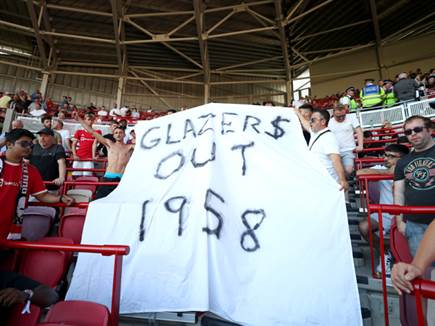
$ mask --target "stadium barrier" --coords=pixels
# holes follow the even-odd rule
[[[42,242],[35,243],[23,241],[18,241],[0,240],[0,247],[13,249],[26,250],[37,250],[54,251],[73,252],[96,253],[100,254],[103,256],[114,256],[114,272],[112,286],[112,296],[110,314],[110,325],[117,326],[119,322],[119,316],[120,296],[121,286],[122,266],[123,256],[128,255],[130,250],[129,246],[113,245],[88,245],[82,244],[78,245],[66,244],[40,243]]]
[[[435,214],[435,206],[404,206],[396,205],[374,204],[368,204],[369,217],[371,212],[377,212],[378,216],[379,225],[379,229],[382,230],[383,229],[382,220],[382,213],[388,213],[392,215],[409,214]],[[388,304],[387,291],[386,277],[385,268],[385,263],[384,254],[379,255],[381,259],[382,275],[383,303],[384,303],[384,315],[385,325],[389,326]],[[383,253],[385,249],[383,232],[379,232],[380,242],[380,252]],[[363,176],[368,179],[377,180],[382,180],[379,176],[375,176]],[[420,291],[420,295],[428,295],[432,292]],[[371,228],[370,231],[370,241],[372,247],[372,239]],[[422,310],[421,308],[419,313],[423,314]]]

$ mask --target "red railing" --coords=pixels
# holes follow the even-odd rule
[[[368,216],[370,217],[370,212],[373,211],[378,213],[380,246],[380,257],[381,259],[382,277],[383,299],[384,303],[384,313],[385,325],[389,326],[388,309],[388,303],[386,282],[385,263],[385,259],[383,254],[385,249],[384,243],[382,217],[382,213],[388,213],[393,215],[406,214],[435,214],[435,206],[404,206],[396,205],[374,204],[368,204]],[[377,180],[384,180],[377,176],[369,176],[365,176],[366,177],[375,177],[370,181]],[[369,223],[370,237],[370,242],[372,242],[372,233]],[[419,313],[423,314],[422,309]],[[392,175],[387,177],[392,178]],[[372,272],[373,270],[373,264],[372,266]],[[425,291],[424,294],[428,294]],[[372,243],[370,244],[372,248]],[[372,264],[374,262],[372,259]],[[370,218],[367,220],[370,221]],[[424,318],[423,316],[420,318]]]
[[[82,244],[78,245],[64,244],[42,243],[40,242],[36,243],[21,241],[16,241],[0,240],[0,247],[4,247],[14,249],[37,250],[54,251],[75,252],[98,253],[104,256],[110,256],[114,255],[114,271],[112,291],[110,322],[110,326],[117,326],[119,322],[120,293],[121,287],[122,266],[123,256],[128,255],[130,249],[128,246],[114,245],[86,245]]]
[[[355,161],[356,170],[358,170],[364,167],[365,166],[370,165],[374,163],[384,163],[384,158],[381,158],[368,157],[364,158],[356,158]]]
[[[426,324],[423,310],[421,297],[435,300],[435,282],[427,280],[418,279],[413,282],[414,292],[416,303],[418,326],[425,326]]]

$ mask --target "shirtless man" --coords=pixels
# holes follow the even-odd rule
[[[102,181],[111,182],[115,182],[120,181],[134,148],[134,144],[124,144],[125,130],[118,127],[113,130],[113,136],[116,141],[113,141],[104,137],[98,133],[91,127],[85,124],[85,122],[80,117],[76,117],[86,131],[93,135],[97,140],[107,148],[108,155],[107,156],[108,161],[106,170]],[[105,197],[111,193],[117,186],[101,186],[97,188],[96,199]]]

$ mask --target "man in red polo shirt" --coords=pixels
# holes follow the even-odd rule
[[[29,156],[32,150],[34,135],[29,131],[25,129],[15,129],[6,134],[6,138],[7,150],[5,156],[1,157],[0,164],[0,205],[1,209],[0,220],[0,238],[19,239],[21,236],[21,222],[20,218],[22,211],[26,206],[27,197],[31,195],[35,197],[41,202],[50,203],[62,202],[70,206],[74,202],[73,198],[64,195],[60,196],[48,193],[46,188],[38,171],[34,166],[23,160],[25,157]]]
[[[97,141],[95,137],[84,129],[80,129],[75,132],[72,143],[72,151],[74,160],[73,164],[73,168],[83,168],[90,169],[94,168],[94,163],[90,160],[94,160],[96,156]],[[83,120],[85,124],[91,128],[95,119],[95,115],[91,112],[87,112],[85,115]],[[91,176],[93,172],[83,171],[76,171],[72,173],[75,176]],[[101,130],[96,130],[97,133],[101,134]]]

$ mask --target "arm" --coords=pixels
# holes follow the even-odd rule
[[[42,284],[33,289],[33,295],[31,299],[31,302],[36,305],[43,307],[47,307],[54,303],[58,300],[58,295],[55,290],[52,289],[45,285]],[[27,296],[24,292],[18,289],[10,287],[12,288],[5,288],[0,291],[0,305],[8,307],[18,304],[25,304]]]
[[[76,150],[77,140],[75,137],[72,142],[71,148],[73,157],[76,161],[77,160],[79,159],[76,153]]]
[[[106,146],[110,146],[111,142],[111,141],[105,138],[99,133],[98,133],[92,128],[86,125],[82,119],[78,116],[77,115],[77,119],[81,125],[85,130],[91,134],[102,144]],[[95,149],[93,146],[93,152],[94,154],[96,150],[96,146]]]
[[[344,169],[342,164],[340,155],[338,154],[328,154],[328,156],[331,160],[335,170],[339,178],[339,183],[344,190],[347,191],[349,187],[347,182],[346,179]]]
[[[75,202],[73,198],[66,195],[54,195],[50,193],[46,192],[39,194],[35,195],[35,196],[39,201],[47,203],[57,203],[61,202],[69,206]]]
[[[394,204],[403,206],[405,203],[405,194],[404,196],[405,190],[405,181],[403,178],[402,180],[398,180],[394,181]],[[399,230],[402,234],[404,234],[406,225],[403,221],[403,217],[402,214],[396,216],[396,223]]]
[[[294,107],[294,111],[295,113],[298,117],[303,129],[304,129],[309,132],[311,129],[311,127],[309,121],[305,120],[304,118],[299,111],[299,109],[295,108]]]
[[[357,152],[361,152],[363,149],[363,133],[362,128],[358,126],[358,127],[355,128],[355,130],[357,137],[357,145],[356,150]]]
[[[65,180],[66,172],[66,163],[64,158],[61,158],[57,160],[58,164],[58,168],[59,176],[58,178],[53,180],[54,183],[59,186],[62,185]]]
[[[423,273],[435,259],[435,221],[432,221],[425,233],[421,242],[417,250],[417,252],[411,264],[401,263],[394,265],[391,276],[394,288],[401,295],[403,291],[410,294],[413,288],[411,282],[413,279],[420,277]]]
[[[97,157],[97,146],[98,142],[97,139],[98,138],[94,139],[92,146],[92,158],[94,161]]]
[[[372,174],[381,175],[392,175],[394,172],[394,170],[390,168],[391,169],[379,169],[367,168],[363,168],[365,169],[360,169],[356,171],[356,175],[374,175]]]

